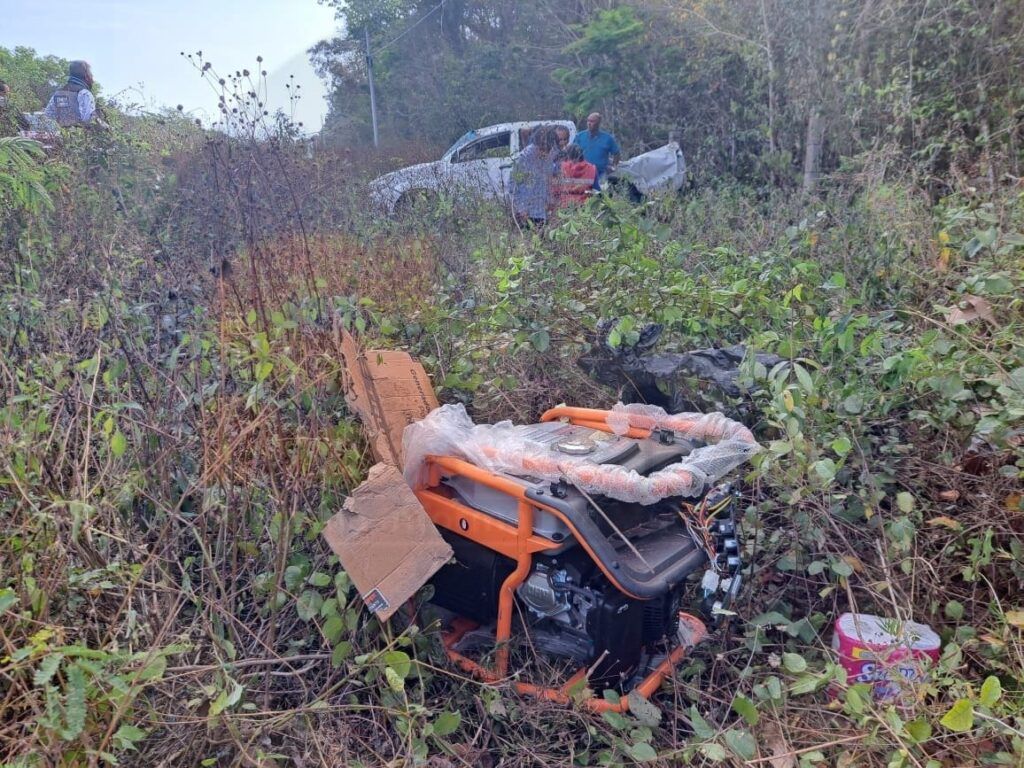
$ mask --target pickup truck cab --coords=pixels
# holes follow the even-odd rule
[[[526,146],[532,132],[540,126],[559,126],[569,131],[571,142],[577,130],[571,121],[529,121],[499,124],[467,132],[454,143],[438,161],[411,166],[383,175],[370,183],[371,195],[375,203],[385,209],[388,213],[422,195],[443,193],[458,197],[490,198],[501,201],[509,198],[511,191],[510,183],[513,160]]]
[[[511,176],[513,161],[526,146],[533,131],[542,126],[566,129],[571,144],[577,132],[574,122],[567,120],[550,120],[503,123],[467,132],[452,145],[439,160],[407,167],[381,176],[369,183],[372,201],[389,214],[420,196],[444,193],[456,197],[488,198],[507,203],[511,195]],[[658,189],[679,189],[685,179],[685,163],[679,146],[673,142],[664,147],[621,163],[611,177],[624,179],[642,195]]]

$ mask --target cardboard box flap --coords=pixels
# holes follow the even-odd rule
[[[367,606],[382,620],[386,620],[452,557],[452,550],[441,536],[396,466],[382,463],[372,467],[367,478],[346,501],[342,509],[329,520],[323,532],[324,537],[355,585]]]
[[[343,379],[346,401],[361,420],[372,450],[377,460],[401,468],[402,454],[402,435],[406,426],[423,418],[439,405],[428,375],[420,363],[404,351],[388,350],[362,350],[351,334],[341,331],[341,349],[344,360]]]

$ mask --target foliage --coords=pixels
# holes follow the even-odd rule
[[[68,70],[68,61],[55,56],[40,56],[30,47],[18,46],[11,50],[0,46],[0,79],[11,87],[11,103],[15,109],[26,112],[38,111],[44,107],[52,91],[66,81]]]
[[[331,0],[344,30],[341,37],[322,42],[312,50],[314,63],[333,85],[325,131],[343,144],[369,144],[370,116],[364,52],[364,29],[370,30],[381,134],[392,141],[411,136],[445,147],[467,130],[491,123],[554,115],[560,107],[561,97],[549,87],[553,63],[538,51],[558,51],[560,24],[578,19],[572,6],[546,0],[486,2],[398,2],[375,0],[342,3]]]
[[[45,186],[45,175],[38,161],[45,155],[41,146],[37,141],[18,137],[0,137],[0,202],[9,212],[20,211],[37,214],[52,207],[52,202]]]
[[[634,9],[628,6],[622,6],[617,8],[599,12],[583,29],[583,36],[566,46],[566,52],[587,64],[584,72],[567,69],[558,70],[554,75],[568,90],[566,105],[574,114],[585,113],[599,106],[607,99],[621,93],[623,71],[630,61],[641,57],[638,44],[642,41],[644,25],[637,17]]]
[[[670,132],[679,132],[693,170],[707,180],[726,174],[756,185],[795,186],[817,125],[825,140],[812,159],[831,171],[861,152],[888,146],[894,162],[930,175],[936,193],[950,174],[968,177],[992,193],[1001,171],[1020,176],[1020,85],[1014,76],[1024,61],[1020,4],[993,0],[972,4],[959,1],[884,0],[867,4],[842,0],[672,2],[643,0],[613,5],[592,2],[561,4],[543,0],[515,3],[446,2],[438,13],[434,3],[367,0],[334,4],[346,32],[314,48],[314,59],[332,83],[330,128],[342,141],[367,144],[369,117],[362,35],[367,27],[373,40],[382,136],[387,141],[414,135],[444,146],[467,130],[496,122],[556,114],[560,107],[577,119],[597,108],[629,153],[663,143]]]
[[[814,200],[766,187],[769,177],[784,185],[786,164],[765,172],[763,48],[727,37],[720,5],[701,4],[705,19],[674,20],[695,32],[712,20],[721,32],[695,37],[693,68],[678,85],[691,101],[743,125],[753,187],[726,180],[641,206],[604,196],[540,229],[521,231],[495,206],[442,198],[390,222],[365,209],[364,180],[344,152],[308,151],[292,126],[275,123],[242,72],[223,83],[229,134],[203,132],[180,116],[111,116],[111,132],[65,132],[59,152],[28,160],[54,205],[6,213],[0,266],[0,557],[0,761],[17,766],[285,764],[676,765],[758,761],[786,765],[1014,765],[1024,753],[1019,673],[1024,647],[1021,430],[1024,419],[1024,195],[1010,183],[987,191],[952,173],[937,204],[929,176],[906,175],[889,148],[850,156]],[[629,345],[647,322],[664,323],[667,350],[741,342],[784,359],[770,371],[746,362],[743,397],[725,403],[695,390],[699,405],[747,414],[766,449],[743,479],[748,569],[734,620],[696,650],[651,702],[600,717],[465,679],[444,662],[426,587],[411,607],[384,625],[369,615],[319,533],[371,462],[339,385],[338,332],[352,328],[370,344],[410,349],[428,366],[443,400],[466,402],[477,419],[529,421],[555,402],[608,406],[618,395],[585,378],[576,365],[607,318],[615,318],[612,341]],[[899,708],[875,699],[827,653],[833,618],[847,609],[927,622],[943,635],[944,649],[918,696]],[[629,70],[641,54],[675,56],[638,43],[628,11],[602,16]],[[781,89],[773,119],[780,154],[798,130]],[[669,36],[674,27],[650,5],[635,12],[645,36]],[[362,6],[381,26],[409,20],[406,4]],[[732,111],[701,90],[717,80],[750,100]],[[518,650],[523,678],[556,679],[560,672]],[[635,93],[606,94],[624,109]]]

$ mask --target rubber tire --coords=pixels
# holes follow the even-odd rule
[[[434,201],[437,197],[436,193],[429,190],[421,189],[411,189],[403,193],[396,202],[393,211],[395,215],[402,215],[407,214],[418,208],[426,205]]]

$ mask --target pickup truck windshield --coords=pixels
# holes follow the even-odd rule
[[[458,149],[474,139],[477,135],[476,130],[470,130],[464,134],[445,152],[445,156],[452,156]]]
[[[510,143],[511,135],[508,130],[483,137],[460,148],[452,155],[452,162],[456,163],[488,158],[501,158],[510,156]]]

